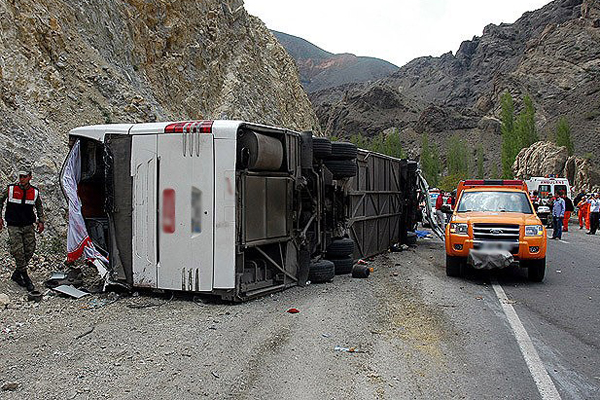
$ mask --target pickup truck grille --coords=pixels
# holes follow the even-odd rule
[[[498,245],[498,247],[505,248],[515,255],[519,250],[519,236],[520,230],[519,225],[501,224],[488,224],[482,223],[473,225],[474,243],[474,248],[479,249],[483,247],[490,247],[490,245]]]

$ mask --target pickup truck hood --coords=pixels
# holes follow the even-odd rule
[[[471,224],[486,223],[511,224],[520,225],[542,225],[542,224],[538,217],[534,214],[527,214],[507,212],[466,212],[462,213],[457,213],[453,215],[451,222],[464,223],[470,222]]]

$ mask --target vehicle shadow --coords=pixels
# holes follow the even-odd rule
[[[497,281],[503,284],[515,285],[524,284],[535,284],[535,283],[528,281],[527,270],[528,269],[514,266],[509,267],[500,270],[496,269],[492,270],[478,270],[472,267],[468,266],[463,269],[463,279],[476,284],[490,284]]]

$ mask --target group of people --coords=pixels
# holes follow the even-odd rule
[[[550,206],[552,210],[553,226],[553,232],[552,239],[562,239],[562,231],[568,231],[568,226],[571,215],[574,210],[574,204],[577,205],[580,229],[584,229],[584,223],[588,232],[586,233],[594,236],[599,227],[600,221],[600,193],[596,193],[588,195],[581,193],[576,197],[574,202],[567,196],[565,192],[561,192],[551,199]]]
[[[449,193],[447,199],[443,200],[446,194],[443,190],[440,190],[439,194],[436,200],[435,206],[436,212],[435,212],[438,225],[443,228],[449,220],[454,209],[456,200],[456,190]]]
[[[574,198],[577,204],[580,229],[586,228],[588,230],[587,234],[595,234],[600,226],[600,193],[589,194],[581,193]]]

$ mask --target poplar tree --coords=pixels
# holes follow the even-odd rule
[[[557,126],[556,135],[556,144],[559,146],[563,146],[567,148],[569,156],[573,155],[574,147],[571,136],[571,129],[568,121],[565,117],[561,117],[558,122]]]
[[[502,173],[503,178],[513,178],[512,165],[516,156],[515,151],[517,140],[515,136],[514,122],[514,105],[512,97],[509,92],[505,92],[501,98],[501,123],[502,145],[501,151]]]
[[[440,163],[438,150],[435,146],[431,147],[429,143],[428,137],[425,132],[422,137],[421,155],[420,156],[421,168],[423,172],[424,176],[428,183],[431,187],[435,187],[439,185]]]

